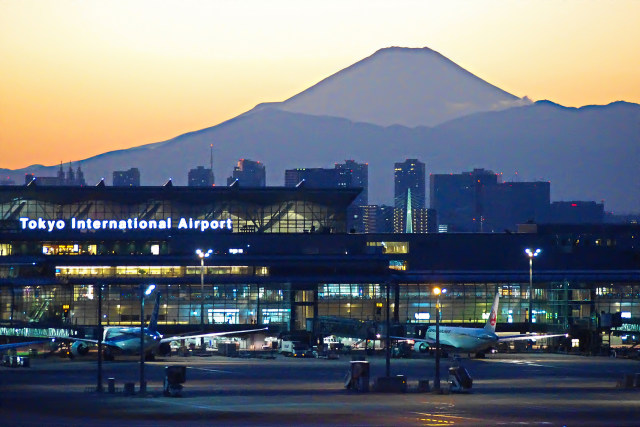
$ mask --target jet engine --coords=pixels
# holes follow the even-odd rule
[[[89,347],[86,342],[78,341],[77,341],[72,344],[71,348],[71,352],[73,356],[83,356],[89,353]]]
[[[425,353],[428,351],[429,347],[427,343],[426,342],[416,341],[414,345],[414,351],[418,353]]]

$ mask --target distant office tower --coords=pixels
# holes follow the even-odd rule
[[[113,186],[140,186],[140,173],[138,168],[132,168],[126,171],[113,171]]]
[[[285,187],[294,187],[304,180],[304,186],[312,188],[338,188],[338,172],[336,169],[314,168],[298,168],[285,170]]]
[[[368,205],[368,163],[358,163],[353,160],[346,160],[343,164],[336,163],[335,168],[338,172],[338,186],[342,188],[362,188],[362,191],[353,203],[357,206],[364,206]]]
[[[437,212],[433,209],[415,209],[413,217],[413,225],[414,233],[438,233],[438,227]]]
[[[551,203],[549,212],[541,222],[560,224],[603,224],[605,216],[604,209],[604,204],[593,201],[559,201]]]
[[[32,174],[25,174],[25,184],[29,184],[35,180],[35,185],[46,186],[82,186],[86,185],[80,165],[75,172],[69,163],[68,172],[65,174],[62,162],[56,176],[44,176],[37,177]]]
[[[506,230],[515,231],[518,224],[529,222],[538,222],[547,215],[550,205],[550,183],[545,181],[537,182],[508,182],[485,186],[482,195],[483,212],[479,231],[488,232],[502,232]]]
[[[407,225],[407,216],[412,217],[414,209],[424,209],[426,195],[425,164],[416,159],[407,159],[405,162],[395,163],[394,182],[394,206],[396,210],[394,214],[394,228],[395,232],[412,232],[412,221]]]
[[[235,182],[244,187],[266,187],[266,173],[265,166],[260,162],[247,159],[240,159],[233,171],[232,176],[227,179],[227,185],[231,185]]]
[[[376,221],[376,233],[394,233],[394,218],[396,209],[392,206],[384,205],[379,205],[377,210]]]
[[[459,174],[431,174],[430,179],[430,208],[437,210],[438,223],[451,232],[502,232],[506,230],[515,231],[518,223],[540,220],[548,211],[550,200],[550,184],[546,182],[501,182],[500,176],[492,171],[483,169],[475,169],[472,171]]]
[[[393,231],[396,233],[415,233],[419,234],[430,233],[437,233],[438,231],[437,212],[433,209],[414,209],[410,212],[410,216],[407,211],[395,208],[394,213],[394,226]]]
[[[366,233],[365,228],[364,207],[368,205],[368,163],[358,163],[353,160],[345,160],[344,164],[335,163],[335,169],[337,172],[338,188],[361,188],[362,190],[353,202],[347,209],[347,221],[348,229],[360,233]]]
[[[81,169],[80,165],[78,165],[76,172],[75,180],[77,184],[78,185],[82,186],[86,185],[86,184],[83,172]]]
[[[363,227],[362,233],[377,233],[377,225],[378,205],[368,205],[366,206],[361,206],[360,209],[361,220]]]
[[[363,220],[363,211],[361,207],[368,205],[368,163],[361,164],[353,160],[346,160],[344,164],[340,164],[336,163],[334,169],[322,168],[304,168],[290,169],[285,171],[285,187],[294,187],[303,181],[305,186],[311,188],[361,188],[362,190],[347,210],[347,229],[352,232],[363,233],[365,228]]]
[[[472,171],[459,174],[430,174],[430,207],[438,212],[438,222],[443,225],[447,225],[448,231],[463,231],[468,232],[475,231],[480,232],[486,217],[484,210],[482,194],[484,187],[497,185],[499,176],[492,171],[483,169],[476,169]]]
[[[188,186],[193,187],[210,187],[214,185],[214,175],[212,169],[206,168],[203,166],[198,166],[198,168],[192,169],[188,172]]]

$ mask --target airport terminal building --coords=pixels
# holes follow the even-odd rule
[[[202,187],[40,187],[33,185],[0,187],[0,326],[5,330],[24,326],[45,327],[94,328],[98,323],[98,304],[101,299],[102,325],[139,325],[141,287],[153,283],[161,293],[159,323],[162,330],[175,333],[190,330],[227,330],[254,325],[269,325],[273,333],[306,329],[317,333],[370,334],[370,325],[383,324],[388,307],[392,322],[409,331],[435,322],[435,285],[448,290],[441,298],[443,324],[472,325],[484,324],[496,291],[501,294],[497,330],[524,330],[530,319],[536,331],[597,330],[601,313],[621,313],[626,330],[637,330],[640,323],[640,228],[634,225],[562,226],[527,225],[518,233],[347,234],[346,210],[359,193],[357,189]],[[541,249],[531,271],[525,248]],[[201,260],[195,250],[212,251],[210,256]],[[146,303],[144,317],[149,318],[154,304]]]

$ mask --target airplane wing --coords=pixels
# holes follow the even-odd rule
[[[43,339],[41,340],[25,342],[12,343],[8,344],[4,344],[0,345],[0,351],[2,350],[6,350],[10,349],[23,347],[35,344],[39,344],[44,342],[48,340],[44,339]]]
[[[248,333],[262,331],[269,329],[265,327],[263,328],[237,331],[219,332],[206,333],[190,335],[181,335],[162,338],[160,341],[160,343],[196,338],[212,337],[228,335]]]
[[[435,340],[430,339],[426,338],[422,338],[404,337],[391,336],[390,339],[419,342],[424,342],[430,345],[435,345]]]
[[[546,334],[542,335],[530,334],[524,334],[509,336],[498,336],[498,341],[507,341],[528,340],[532,340],[534,341],[540,339],[556,337],[568,337],[568,334]]]

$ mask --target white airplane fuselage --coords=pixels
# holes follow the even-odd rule
[[[482,328],[451,327],[447,326],[440,326],[440,345],[445,346],[453,347],[464,352],[481,352],[486,350],[491,347],[496,345],[499,339],[497,335]],[[427,339],[436,341],[436,327],[432,326],[427,329]]]
[[[111,327],[105,329],[104,334],[103,344],[117,348],[124,353],[139,354],[140,350],[140,327],[128,327],[124,328],[120,327]],[[150,331],[146,328],[144,328],[144,351],[147,352],[151,351],[157,347],[160,343],[162,335],[155,331]]]

